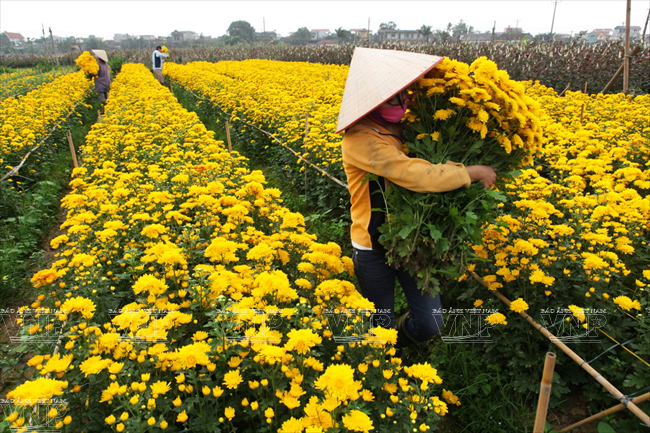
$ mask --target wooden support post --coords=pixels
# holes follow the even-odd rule
[[[543,374],[540,387],[540,392],[534,426],[533,433],[544,433],[544,428],[546,423],[546,419],[552,384],[556,357],[555,353],[551,352],[547,352],[545,359]]]
[[[567,86],[558,96],[563,96],[566,91],[569,90],[569,89],[571,85],[570,81]]]
[[[304,141],[303,141],[306,145],[309,130],[309,126],[308,119],[309,121],[309,116],[308,112],[306,113],[305,114],[305,120],[304,137]],[[305,196],[307,195],[308,183],[307,171],[307,167],[305,163],[304,165],[304,182]]]
[[[631,0],[627,0],[626,17],[625,47],[624,68],[624,74],[623,81],[624,79],[623,89],[623,93],[627,94],[629,89],[629,83],[630,61],[630,49],[629,51],[630,43],[630,26],[631,4]]]
[[[225,122],[225,126],[226,132],[227,142],[229,153],[232,153],[232,146],[231,142],[230,131],[229,122],[227,121]]]
[[[66,133],[73,161],[74,168],[78,168],[79,167],[77,159],[73,141],[69,130],[67,130]]]
[[[623,72],[625,66],[625,62],[623,65],[621,65],[615,74],[605,87],[602,89],[600,93],[604,93],[610,89],[614,83]],[[636,46],[632,51],[626,58],[630,59],[631,58],[637,55],[640,50],[640,46]]]

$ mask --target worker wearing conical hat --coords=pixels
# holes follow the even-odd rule
[[[442,322],[441,308],[440,296],[433,297],[418,290],[416,280],[406,272],[389,266],[386,261],[386,252],[379,242],[379,227],[384,223],[385,207],[383,196],[378,190],[384,190],[389,182],[417,192],[432,193],[449,191],[468,186],[473,182],[480,181],[488,189],[496,180],[496,172],[490,166],[478,165],[466,167],[459,163],[434,164],[422,159],[409,157],[404,153],[400,122],[407,108],[408,86],[437,65],[444,58],[424,54],[356,47],[353,55],[338,118],[337,132],[346,131],[342,143],[342,155],[351,197],[351,238],[354,249],[353,258],[357,280],[362,294],[375,304],[374,326],[396,327],[398,331],[398,347],[423,342],[439,332]],[[395,321],[394,314],[394,294],[396,277],[398,279],[409,304],[409,312]],[[367,180],[368,173],[378,176],[377,180]]]
[[[110,69],[108,63],[108,58],[105,50],[92,50],[93,54],[97,57],[97,62],[99,66],[99,70],[94,81],[95,89],[99,100],[102,106],[101,111],[103,114],[103,107],[107,100],[111,82]]]

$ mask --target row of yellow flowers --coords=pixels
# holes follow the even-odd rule
[[[0,102],[0,165],[5,172],[13,167],[5,167],[6,158],[10,155],[18,160],[27,152],[48,135],[53,127],[58,124],[78,106],[92,91],[91,83],[85,79],[83,72],[76,72],[67,74],[20,97],[11,97]]]
[[[226,112],[232,114],[232,120],[243,120],[271,133],[279,140],[297,151],[310,162],[324,169],[344,182],[339,144],[340,137],[335,131],[337,116],[348,70],[348,66],[319,64],[300,62],[284,62],[256,59],[243,61],[228,61],[215,63],[203,62],[193,62],[186,65],[166,63],[164,73],[170,78],[220,106]]]
[[[304,217],[283,207],[279,189],[266,188],[263,173],[246,169],[246,158],[228,152],[199,121],[196,114],[184,110],[166,88],[160,86],[143,66],[128,64],[114,82],[104,118],[89,133],[83,148],[84,166],[74,171],[70,194],[62,201],[67,210],[66,233],[54,239],[51,246],[61,249],[51,267],[35,274],[32,281],[43,293],[35,303],[22,310],[23,329],[35,340],[59,339],[56,355],[50,347],[27,362],[37,370],[35,379],[14,388],[7,396],[16,406],[7,418],[17,430],[41,422],[63,431],[216,431],[310,432],[427,431],[459,399],[439,386],[443,380],[429,363],[403,367],[392,346],[397,336],[394,330],[370,329],[368,309],[372,308],[349,281],[353,265],[336,244],[321,244],[304,229]],[[30,409],[39,401],[51,405],[39,418]]]
[[[500,219],[485,232],[485,246],[477,248],[483,256],[490,259],[492,274],[487,276],[492,288],[528,286],[541,287],[547,296],[593,308],[613,306],[602,301],[619,296],[648,298],[643,287],[650,282],[650,267],[646,261],[650,215],[650,200],[647,195],[650,185],[650,166],[648,154],[650,150],[650,96],[600,95],[589,96],[579,92],[569,92],[563,99],[550,89],[535,85],[529,90],[545,109],[544,123],[545,141],[536,158],[536,165],[523,171],[507,189],[512,201]],[[627,311],[631,304],[618,302]],[[581,289],[575,291],[576,282]]]
[[[7,73],[0,75],[0,100],[12,96],[16,96],[22,94],[39,86],[50,82],[62,75],[72,72],[72,68],[68,67],[62,67],[51,72],[44,72],[34,68],[22,69],[15,72]]]

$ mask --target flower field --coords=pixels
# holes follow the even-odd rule
[[[51,240],[58,253],[54,263],[32,276],[39,300],[21,310],[24,338],[41,344],[40,351],[28,360],[34,376],[6,394],[15,403],[5,418],[17,429],[39,424],[66,431],[263,431],[267,432],[434,431],[443,415],[454,409],[472,412],[478,401],[454,388],[464,405],[443,383],[436,367],[445,369],[444,383],[467,384],[473,377],[453,377],[455,366],[420,363],[405,367],[392,346],[397,331],[368,328],[371,305],[355,289],[352,263],[338,244],[321,242],[305,229],[305,217],[285,207],[280,190],[268,187],[264,173],[250,170],[245,156],[232,152],[141,65],[125,64],[112,86],[105,116],[91,130],[82,149],[84,165],[72,173],[71,190],[62,203],[67,212],[63,234]],[[480,351],[481,362],[507,366],[511,382],[521,391],[537,391],[543,356],[550,345],[516,314],[524,311],[544,325],[545,310],[570,312],[553,316],[599,338],[597,343],[575,349],[590,360],[618,342],[628,342],[592,364],[625,394],[650,387],[649,241],[650,225],[650,96],[598,95],[569,92],[562,96],[539,83],[518,82],[535,106],[534,154],[531,161],[504,184],[496,219],[482,229],[482,242],[471,247],[479,259],[469,267],[490,286],[480,286],[468,275],[443,286],[444,307],[474,307],[498,312],[487,316],[494,342]],[[197,111],[207,108],[232,124],[240,148],[258,157],[277,147],[269,166],[287,173],[295,185],[317,185],[310,194],[323,196],[317,205],[347,212],[346,190],[306,164],[305,160],[344,183],[336,119],[348,69],[344,66],[259,60],[165,64],[164,72],[173,85],[196,95]],[[3,152],[17,154],[33,146],[67,109],[54,103],[36,105],[29,94],[2,107]],[[567,393],[571,385],[590,384],[576,365],[562,363],[556,372],[555,394]],[[503,128],[522,126],[515,103],[509,112],[490,107]],[[70,94],[89,92],[89,82],[81,72],[68,75]],[[489,292],[496,289],[514,301],[508,311]],[[477,108],[476,140],[480,139],[488,122]],[[592,399],[609,403],[602,390],[586,391]],[[439,115],[434,121],[444,134],[446,116]],[[45,400],[49,411],[33,410]],[[410,123],[419,123],[412,106]],[[294,148],[300,159],[281,146]],[[456,95],[450,104],[462,105]],[[428,139],[418,134],[412,141]]]
[[[52,128],[56,126],[80,104],[91,91],[90,84],[82,72],[77,72],[64,75],[47,84],[20,97],[11,97],[4,100],[0,103],[0,129],[2,133],[0,137],[0,160],[3,170],[7,171],[14,167],[5,167],[11,158],[21,159],[25,153],[31,149],[47,136]]]
[[[62,201],[69,214],[63,226],[68,232],[51,241],[60,251],[51,267],[35,273],[32,282],[42,293],[32,305],[21,310],[26,333],[36,340],[60,339],[57,352],[47,346],[27,362],[36,369],[35,377],[6,394],[16,405],[6,419],[17,428],[40,422],[65,431],[232,431],[236,428],[272,432],[402,430],[428,431],[448,410],[446,400],[456,402],[455,395],[445,390],[435,368],[426,363],[403,367],[392,346],[397,331],[368,328],[370,305],[351,284],[352,263],[335,244],[322,244],[304,230],[304,217],[283,207],[279,190],[266,188],[263,173],[247,170],[245,158],[230,152],[189,112],[140,65],[125,65],[114,83],[104,119],[93,127],[83,148],[84,166],[74,171],[70,194]],[[50,410],[37,416],[30,411],[37,401],[50,401]]]
[[[59,76],[72,72],[72,68],[64,67],[52,72],[42,72],[36,69],[30,68],[0,75],[0,100],[13,96],[17,96],[25,93],[43,84],[49,83]]]

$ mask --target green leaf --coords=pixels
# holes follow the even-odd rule
[[[406,239],[415,228],[415,225],[406,225],[408,226],[404,226],[398,233],[397,236],[402,237],[400,238]]]
[[[428,228],[430,237],[434,242],[440,240],[442,236],[442,234],[440,230],[435,226],[431,224],[426,224],[427,229]]]
[[[597,427],[598,433],[616,433],[616,431],[608,424],[604,422],[599,422],[599,423]]]

